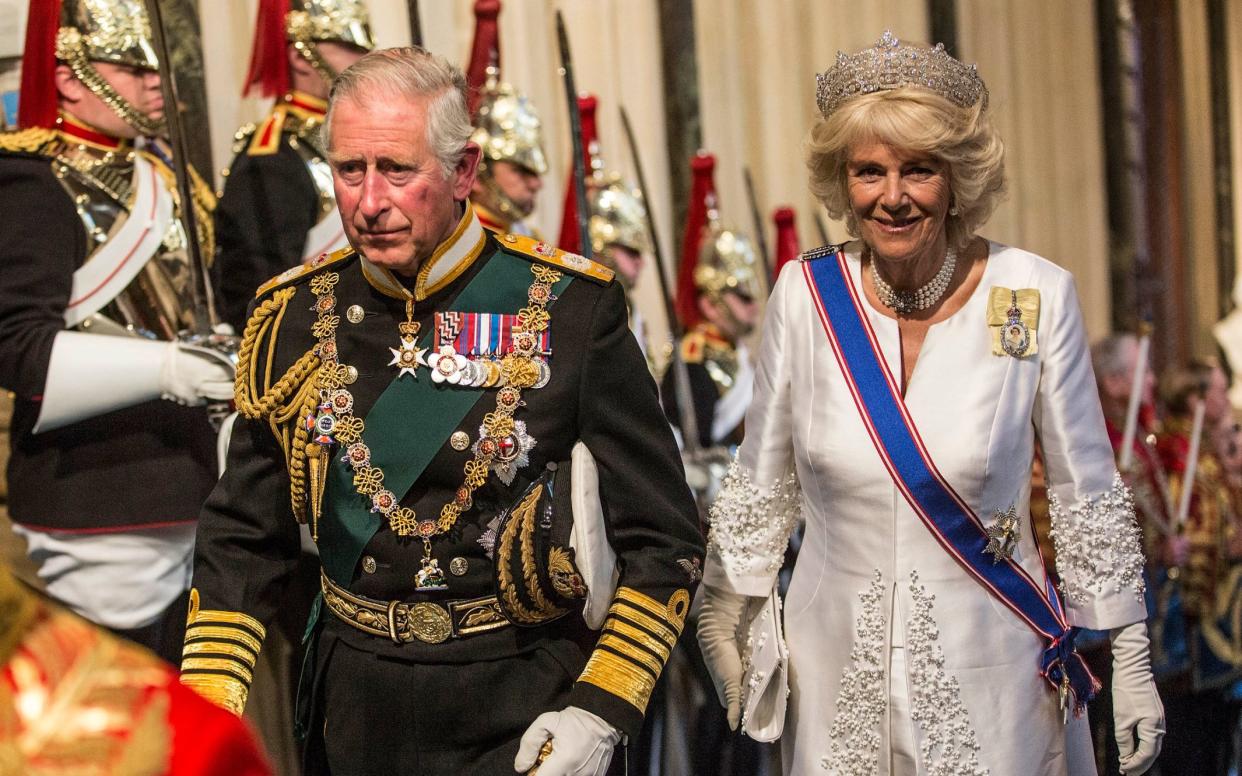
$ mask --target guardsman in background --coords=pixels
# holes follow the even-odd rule
[[[1202,405],[1204,420],[1184,531],[1190,543],[1180,577],[1183,608],[1190,626],[1191,682],[1174,692],[1163,691],[1169,728],[1158,763],[1162,773],[1226,774],[1232,748],[1232,731],[1238,715],[1232,691],[1242,673],[1242,655],[1237,654],[1239,609],[1242,604],[1242,589],[1238,577],[1242,555],[1242,527],[1238,519],[1238,495],[1227,479],[1216,444],[1231,427],[1228,381],[1219,365],[1212,359],[1195,359],[1184,367],[1172,369],[1161,378],[1160,392],[1167,414],[1164,432],[1156,443],[1169,478],[1171,503],[1180,506],[1189,460],[1195,406]]]
[[[192,175],[198,235],[187,235],[166,144],[154,138],[162,131],[163,101],[147,15],[142,0],[35,0],[30,7],[22,76],[19,132],[0,136],[0,357],[0,385],[16,394],[8,472],[9,509],[50,594],[87,618],[142,643],[175,662],[184,626],[197,512],[216,480],[216,441],[204,400],[228,400],[233,379],[231,362],[216,352],[178,341],[202,313],[191,302],[196,271],[188,244],[194,239],[211,255],[213,196],[204,181]]]
[[[1178,576],[1187,556],[1187,540],[1177,529],[1169,488],[1169,482],[1156,445],[1159,428],[1155,413],[1155,373],[1145,364],[1130,465],[1122,475],[1130,489],[1138,521],[1144,537],[1146,589],[1153,672],[1165,698],[1183,692],[1189,677],[1189,656]],[[1133,334],[1124,333],[1107,336],[1092,345],[1091,356],[1107,431],[1119,462],[1134,375],[1140,353],[1139,339]],[[1089,709],[1098,770],[1105,776],[1119,772],[1110,692],[1101,692],[1091,701]],[[1080,634],[1075,643],[1095,675],[1108,686],[1112,671],[1111,653],[1106,633],[1087,631]]]
[[[677,310],[686,333],[680,344],[681,357],[687,366],[701,446],[706,448],[739,443],[743,420],[750,401],[753,369],[744,339],[753,331],[759,317],[762,288],[754,249],[748,237],[720,225],[713,177],[715,157],[701,151],[692,161],[691,200],[678,275]],[[671,371],[665,374],[663,395],[669,421],[679,425]]]
[[[645,254],[652,249],[647,227],[645,206],[640,192],[625,183],[620,173],[607,169],[600,150],[596,119],[598,100],[594,95],[579,95],[578,101],[587,176],[588,228],[594,258],[613,271],[625,291],[630,311],[630,327],[645,357],[648,353],[645,323],[631,296],[645,263]],[[559,246],[566,251],[581,252],[575,185],[571,171],[567,186]]]
[[[484,227],[496,232],[536,236],[526,221],[534,212],[537,194],[542,189],[542,177],[548,171],[539,116],[531,102],[512,85],[501,80],[498,18],[501,8],[500,0],[475,0],[476,29],[467,76],[471,114],[476,128],[472,140],[481,148],[482,156],[470,199]]]
[[[322,558],[322,605],[315,618],[304,684],[307,773],[497,774],[528,771],[542,757],[544,775],[599,776],[625,762],[612,751],[625,735],[636,736],[652,692],[682,628],[701,569],[703,541],[674,440],[658,404],[656,386],[629,331],[623,293],[607,267],[533,239],[484,229],[468,199],[481,150],[471,139],[464,75],[457,67],[418,48],[373,51],[340,76],[332,88],[325,143],[352,248],[284,273],[259,289],[240,347],[236,398],[239,412],[224,476],[202,510],[182,680],[226,707],[241,711],[266,625],[284,603],[283,592],[299,550],[299,520],[309,525]]]
[[[240,330],[255,289],[267,279],[284,270],[348,245],[337,210],[331,177],[319,137],[332,79],[374,46],[367,9],[361,0],[261,0],[245,93],[276,98],[270,113],[262,122],[241,127],[234,139],[234,159],[228,169],[217,212],[218,252],[214,269],[223,320]]]
[[[143,649],[118,638],[47,601],[20,584],[0,560],[0,719],[0,750],[4,751],[3,774],[141,774],[152,776],[265,776],[272,772],[245,724],[180,684],[175,670]]]

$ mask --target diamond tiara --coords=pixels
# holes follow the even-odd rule
[[[836,63],[826,71],[817,75],[816,101],[821,114],[826,118],[848,100],[861,95],[908,86],[930,90],[960,107],[969,108],[980,102],[986,107],[988,96],[987,88],[978,74],[976,65],[966,65],[948,54],[941,43],[930,49],[916,46],[903,46],[891,31],[886,30],[874,46],[851,55],[839,51]]]

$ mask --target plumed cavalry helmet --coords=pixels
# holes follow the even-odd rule
[[[58,61],[67,64],[79,80],[126,122],[143,134],[156,135],[162,130],[162,122],[152,120],[119,95],[92,64],[102,62],[155,70],[159,69],[149,19],[142,0],[47,0],[31,3],[23,63],[19,123],[23,127],[52,127],[57,117],[57,91],[55,85],[55,69]]]
[[[541,123],[538,114],[530,100],[501,78],[498,17],[500,10],[500,0],[475,0],[476,30],[467,75],[470,108],[476,128],[471,138],[483,152],[478,179],[493,201],[489,203],[511,218],[522,218],[529,214],[502,193],[492,177],[490,163],[501,161],[512,163],[542,176],[547,173],[548,167],[543,147]]]
[[[526,96],[520,93],[510,84],[500,81],[498,68],[490,66],[475,120],[476,128],[472,138],[481,148],[484,159],[492,161],[506,161],[518,165],[541,175],[546,174],[548,167],[542,144],[541,122],[533,105]]]
[[[723,226],[719,217],[714,181],[715,157],[701,150],[691,161],[692,185],[678,276],[676,308],[685,328],[690,329],[701,319],[697,299],[702,294],[719,304],[725,292],[731,291],[755,299],[762,299],[762,289],[754,245],[750,239],[736,230]]]
[[[620,245],[640,253],[647,252],[651,247],[647,231],[646,212],[641,193],[627,184],[618,172],[607,170],[600,147],[596,118],[598,98],[591,94],[580,94],[577,99],[586,177],[589,237],[594,256],[608,266],[611,262],[604,249],[609,245]],[[563,221],[558,245],[564,250],[581,251],[574,175],[571,168],[567,184]]]
[[[331,42],[348,44],[370,52],[375,46],[367,8],[362,0],[260,0],[250,67],[246,82],[247,93],[258,90],[263,96],[280,96],[290,90],[286,45],[290,43],[328,84],[338,75],[317,50],[314,43]]]
[[[646,210],[640,193],[627,185],[619,173],[601,170],[596,173],[588,187],[588,202],[590,211],[589,230],[593,249],[598,256],[608,244],[622,245],[641,254],[652,249],[647,231]]]

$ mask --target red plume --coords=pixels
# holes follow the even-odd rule
[[[789,206],[777,208],[773,214],[776,231],[775,263],[773,283],[785,264],[797,257],[800,252],[798,238],[795,225],[795,211]]]
[[[59,94],[55,84],[55,71],[57,64],[55,56],[55,41],[60,24],[61,0],[30,0],[20,84],[18,122],[19,128],[54,127],[57,118]]]
[[[578,224],[576,189],[572,167],[568,175],[562,223],[558,245],[563,250],[575,253],[581,253],[585,247],[581,245],[581,236]],[[596,119],[597,97],[589,94],[581,94],[577,99],[580,118],[585,170],[588,177],[592,174],[593,148],[598,148],[598,139]]]
[[[243,96],[247,96],[256,91],[263,97],[280,97],[291,89],[288,65],[286,26],[286,17],[290,9],[289,0],[260,0],[250,63]]]
[[[466,75],[468,90],[470,115],[474,116],[478,109],[486,79],[486,72],[489,65],[500,66],[500,52],[498,18],[501,8],[500,0],[476,0],[474,7],[476,26],[472,50]]]
[[[692,182],[677,283],[676,310],[684,328],[688,330],[698,322],[701,316],[698,307],[698,294],[694,281],[694,273],[697,265],[705,228],[708,222],[709,198],[714,200],[716,196],[713,179],[716,157],[701,150],[691,161]]]

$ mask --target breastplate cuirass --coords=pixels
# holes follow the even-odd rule
[[[174,217],[162,238],[159,248],[129,285],[95,315],[83,322],[81,328],[108,331],[120,326],[131,332],[170,341],[192,326],[194,320],[190,258],[186,231],[172,173],[160,160],[151,158],[157,170],[161,196],[172,196],[174,203]],[[52,168],[74,204],[88,236],[88,262],[92,261],[129,216],[135,198],[133,151],[101,155],[71,148],[55,157]],[[205,256],[212,256],[212,238],[209,202],[195,201],[200,240]]]

